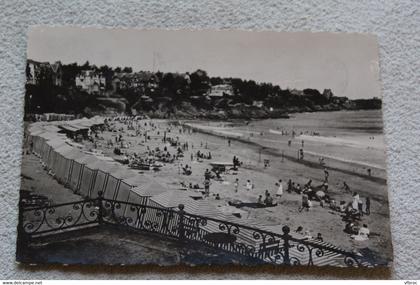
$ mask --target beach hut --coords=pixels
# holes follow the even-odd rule
[[[94,156],[90,155],[85,155],[81,157],[74,160],[71,172],[69,183],[69,187],[75,192],[79,191],[81,181],[81,177],[83,172],[83,167],[87,164],[96,160],[98,159]]]
[[[168,188],[162,185],[153,179],[151,179],[141,175],[138,175],[125,179],[121,181],[116,194],[116,200],[136,204],[145,205],[147,202],[148,196],[144,196],[144,193],[160,193],[168,191]],[[120,209],[117,209],[117,213],[127,218],[134,218],[139,213],[136,213],[136,208],[126,204],[122,204]]]
[[[64,185],[68,185],[71,175],[74,162],[74,160],[82,157],[86,155],[85,154],[79,150],[75,148],[71,147],[71,149],[65,150],[61,152],[61,154],[65,159],[61,170],[58,171],[61,173],[58,177],[59,182],[63,183]]]
[[[117,170],[109,174],[106,180],[104,188],[104,198],[107,199],[115,200],[116,199],[116,195],[121,181],[122,180],[126,178],[131,177],[136,175],[136,173],[129,169],[124,167],[120,166],[121,167]]]
[[[99,164],[103,163],[103,161],[102,161],[95,156],[91,156],[96,159],[88,162],[83,166],[81,175],[81,179],[79,188],[79,192],[82,196],[86,197],[90,197],[91,195],[91,190],[94,184],[94,182]]]
[[[75,121],[70,121],[63,124],[61,124],[58,126],[62,132],[71,138],[75,139],[78,135],[82,135],[85,138],[87,138],[89,127],[78,124],[77,120],[73,120]]]
[[[65,175],[64,170],[65,170],[65,166],[67,163],[67,159],[63,156],[63,152],[64,153],[71,150],[73,148],[67,144],[64,144],[54,149],[54,151],[58,154],[56,154],[56,158],[57,162],[54,164],[54,168],[52,169],[55,175],[55,178],[61,183],[63,183],[63,179]]]
[[[129,196],[130,192],[131,189],[137,186],[144,186],[150,183],[151,183],[152,180],[143,175],[137,174],[135,174],[135,175],[122,180],[117,190],[116,195],[116,200],[123,201],[127,201]]]
[[[105,184],[108,177],[110,173],[117,171],[121,167],[119,164],[106,161],[101,161],[99,165],[96,166],[97,170],[95,179],[90,196],[92,198],[96,198],[99,196],[99,192],[100,192],[104,193],[105,189]]]
[[[48,158],[48,162],[47,164],[50,169],[55,173],[58,166],[60,162],[59,156],[60,152],[56,150],[59,148],[66,145],[66,141],[61,138],[56,138],[46,142],[47,145],[49,145]]]

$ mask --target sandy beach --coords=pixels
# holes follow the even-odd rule
[[[228,145],[227,133],[212,134],[205,130],[195,131],[188,127],[175,126],[168,120],[146,120],[138,123],[142,133],[146,131],[150,139],[145,140],[144,136],[136,136],[134,130],[128,130],[125,124],[118,122],[113,122],[116,131],[107,131],[100,133],[96,151],[102,151],[105,156],[121,158],[113,153],[114,147],[106,147],[107,140],[114,141],[116,137],[121,135],[123,141],[129,147],[122,149],[127,155],[146,153],[147,149],[163,148],[166,146],[169,152],[174,154],[177,149],[162,141],[165,130],[167,137],[177,138],[181,145],[188,142],[189,148],[184,153],[183,157],[173,163],[165,163],[160,171],[137,171],[143,175],[154,179],[174,191],[185,188],[181,185],[197,184],[203,187],[205,170],[211,168],[210,162],[231,162],[234,155],[243,163],[236,175],[222,173],[222,181],[211,180],[210,195],[207,199],[221,210],[225,209],[238,210],[228,205],[228,202],[238,200],[245,202],[255,203],[259,195],[263,196],[267,189],[274,198],[277,190],[276,183],[280,178],[286,191],[288,179],[303,186],[310,178],[314,186],[321,185],[324,178],[323,168],[313,163],[304,163],[288,156],[261,149],[258,145],[243,140],[239,137],[230,140],[232,145]],[[267,208],[242,207],[240,211],[242,223],[250,223],[264,229],[281,233],[282,226],[289,225],[294,235],[298,236],[295,230],[300,226],[312,236],[321,233],[325,241],[349,251],[367,247],[375,254],[383,258],[391,256],[392,247],[390,240],[389,217],[386,180],[381,177],[371,177],[350,171],[355,165],[350,162],[342,161],[329,167],[329,195],[337,201],[352,202],[352,194],[343,191],[343,181],[348,184],[352,192],[358,192],[363,202],[367,196],[371,199],[371,215],[362,217],[360,224],[367,223],[373,236],[366,242],[354,242],[344,230],[345,224],[340,213],[332,211],[327,207],[323,207],[316,201],[310,211],[298,212],[301,202],[301,195],[284,191],[283,196],[277,200],[279,206]],[[304,146],[316,148],[317,153],[329,150],[319,146],[316,141],[306,140]],[[206,154],[211,151],[212,159],[196,160],[196,151]],[[191,165],[192,175],[182,175],[181,165]],[[250,192],[245,187],[248,178],[255,186]],[[86,150],[95,149],[91,142],[83,141]],[[239,192],[234,192],[234,180],[239,179]],[[264,167],[263,159],[270,159],[269,167]],[[218,193],[220,200],[214,199]]]

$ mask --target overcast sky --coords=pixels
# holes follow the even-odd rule
[[[107,65],[114,67],[132,67],[134,71],[143,70],[170,72],[191,72],[197,69],[203,69],[211,76],[234,77],[278,84],[282,88],[315,88],[321,91],[329,87],[335,95],[353,98],[362,98],[381,97],[380,93],[377,43],[375,37],[357,34],[317,33],[302,32],[298,33],[219,31],[175,31],[124,29],[104,29],[65,27],[37,27],[29,29],[27,58],[39,61],[53,62],[59,60],[63,63],[77,62],[82,65],[86,60],[98,66]]]

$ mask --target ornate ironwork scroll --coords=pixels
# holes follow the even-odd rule
[[[291,236],[289,227],[285,226],[282,229],[283,234],[275,233],[222,220],[190,214],[184,211],[183,204],[176,210],[150,206],[146,204],[136,204],[127,202],[105,199],[99,194],[99,198],[34,208],[21,208],[19,224],[19,232],[30,237],[59,233],[69,230],[98,225],[115,225],[145,232],[154,233],[177,239],[183,242],[192,241],[221,250],[260,260],[261,262],[286,265],[330,265],[358,267],[363,266],[373,266],[371,261],[351,252],[344,251],[329,244],[308,240],[298,239]]]

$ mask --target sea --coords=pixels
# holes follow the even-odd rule
[[[265,147],[273,148],[290,153],[302,148],[306,154],[322,158],[358,164],[366,168],[372,167],[385,170],[386,161],[385,146],[384,140],[382,110],[360,110],[358,111],[345,111],[298,113],[293,114],[287,119],[278,119],[256,120],[244,122],[197,122],[201,128],[210,130],[217,134],[245,139]],[[289,139],[292,144],[289,146]]]

